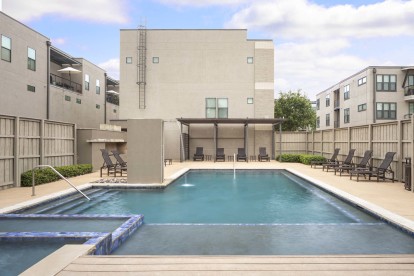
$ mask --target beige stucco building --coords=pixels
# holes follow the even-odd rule
[[[316,95],[317,124],[317,129],[326,129],[344,127],[349,127],[374,123],[385,122],[391,120],[399,120],[407,118],[414,113],[414,67],[402,66],[370,66],[362,70]]]
[[[269,152],[272,147],[270,125],[254,124],[248,126],[248,138],[246,143],[243,125],[237,124],[219,124],[216,129],[214,124],[193,124],[183,127],[184,136],[180,136],[181,126],[176,118],[215,118],[220,119],[243,118],[274,118],[274,46],[272,40],[257,40],[247,39],[247,30],[241,29],[231,30],[149,29],[142,28],[121,30],[120,39],[120,92],[122,96],[120,100],[120,119],[164,119],[165,150],[165,158],[180,159],[183,147],[190,146],[185,151],[186,158],[191,158],[197,146],[203,146],[205,154],[214,155],[216,147],[224,147],[226,155],[237,153],[237,148],[246,146],[251,155],[257,154],[258,148],[262,146],[267,147]]]

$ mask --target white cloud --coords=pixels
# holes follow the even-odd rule
[[[115,1],[111,0],[58,0],[37,0],[33,1],[21,0],[4,0],[3,5],[3,12],[21,21],[26,22],[39,18],[43,16],[52,14],[59,17],[105,23],[124,23],[128,21],[127,10],[125,0],[119,0]]]
[[[414,1],[390,0],[368,5],[364,5],[356,7],[351,5],[337,5],[328,7],[316,4],[308,0],[258,0],[253,2],[247,7],[234,14],[231,20],[225,26],[229,28],[239,28],[258,29],[265,30],[275,36],[286,38],[312,39],[316,38],[349,37],[355,38],[385,36],[410,35],[414,35],[413,21],[414,15]]]
[[[157,0],[157,2],[159,2],[163,4],[175,6],[188,6],[197,7],[214,6],[218,6],[229,5],[236,6],[247,2],[251,2],[248,0]]]
[[[66,44],[66,39],[64,38],[51,38],[52,45],[62,45]]]
[[[120,61],[119,58],[113,58],[99,64],[97,65],[106,71],[109,77],[111,77],[117,80],[119,80]]]

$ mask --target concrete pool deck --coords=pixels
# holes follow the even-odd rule
[[[316,274],[331,274],[335,272],[349,273],[349,269],[360,272],[360,274],[372,274],[379,275],[375,272],[381,272],[388,275],[394,271],[399,274],[414,274],[414,255],[409,255],[379,256],[342,256],[342,261],[333,261],[339,265],[329,266],[334,257],[326,256],[306,256],[300,261],[295,257],[284,258],[275,256],[269,257],[241,257],[237,256],[207,257],[199,256],[195,257],[165,256],[130,256],[123,258],[106,256],[113,265],[101,266],[102,257],[86,256],[74,259],[69,265],[62,269],[58,275],[81,275],[100,271],[103,275],[115,273],[141,273],[177,275],[197,273],[202,274],[214,273],[239,274],[262,274],[276,272],[293,273],[293,271],[302,271],[309,275],[312,270]],[[316,180],[333,189],[337,189],[400,216],[413,223],[414,219],[414,192],[404,190],[404,184],[400,182],[382,182],[359,180],[350,180],[348,174],[340,177],[331,172],[324,172],[321,168],[315,169],[302,164],[290,163],[272,162],[235,162],[236,169],[289,169]],[[36,196],[32,197],[31,187],[15,188],[0,191],[0,209],[65,190],[69,188],[68,184],[62,181],[58,181],[53,183],[36,186]],[[217,163],[203,161],[205,162],[175,162],[165,167],[165,183],[169,183],[172,176],[185,169],[233,169],[233,162],[223,162]],[[86,175],[69,179],[76,187],[100,179],[99,172]],[[223,262],[236,265],[240,262],[244,264],[237,272],[233,266],[213,265]],[[279,262],[276,266],[269,266],[269,271],[264,268],[267,258],[272,258],[272,263]],[[202,259],[201,263],[211,261],[211,265],[194,266],[194,260]],[[171,264],[168,269],[157,269],[156,265],[165,267],[164,262]],[[149,267],[148,261],[153,264],[153,269],[142,270],[142,266]],[[130,270],[125,270],[125,258],[127,263],[131,262]],[[286,269],[279,269],[284,262]],[[347,265],[341,264],[343,260]],[[46,258],[46,263],[51,261]],[[307,265],[306,269],[300,268]],[[365,265],[359,265],[362,261]],[[93,270],[98,266],[99,270]],[[79,262],[84,264],[79,266]],[[200,264],[199,260],[195,263]],[[324,264],[323,266],[315,264]]]

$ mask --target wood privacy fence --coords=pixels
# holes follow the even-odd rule
[[[413,157],[414,141],[413,133],[414,123],[414,116],[412,119],[373,124],[353,127],[324,130],[308,132],[283,132],[281,136],[278,134],[275,135],[275,144],[276,156],[281,153],[302,153],[322,155],[326,157],[331,157],[335,148],[340,148],[339,160],[344,160],[350,149],[356,149],[354,163],[358,163],[366,150],[373,150],[373,155],[372,164],[377,167],[385,156],[386,152],[392,151],[397,153],[394,158],[392,168],[396,173],[395,178],[401,181],[404,179],[404,166],[405,158],[409,157]]]
[[[4,188],[20,186],[20,174],[31,169],[36,165],[45,164],[55,166],[71,165],[76,164],[76,128],[74,124],[63,123],[59,122],[0,115],[0,189]]]

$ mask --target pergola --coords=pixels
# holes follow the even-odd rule
[[[281,118],[274,118],[270,119],[262,118],[176,118],[180,122],[181,132],[181,137],[183,133],[183,125],[188,126],[188,134],[190,133],[190,124],[207,124],[214,125],[214,136],[215,148],[217,151],[218,145],[218,124],[239,124],[244,126],[244,147],[246,151],[246,155],[248,155],[248,151],[247,147],[248,143],[248,135],[247,131],[250,124],[263,124],[272,125],[272,134],[271,153],[272,159],[275,159],[275,134],[276,126],[279,125],[279,134],[281,140],[282,130],[282,124],[285,119]],[[185,157],[180,150],[180,158],[182,162]],[[281,147],[280,149],[280,155],[281,153]]]

